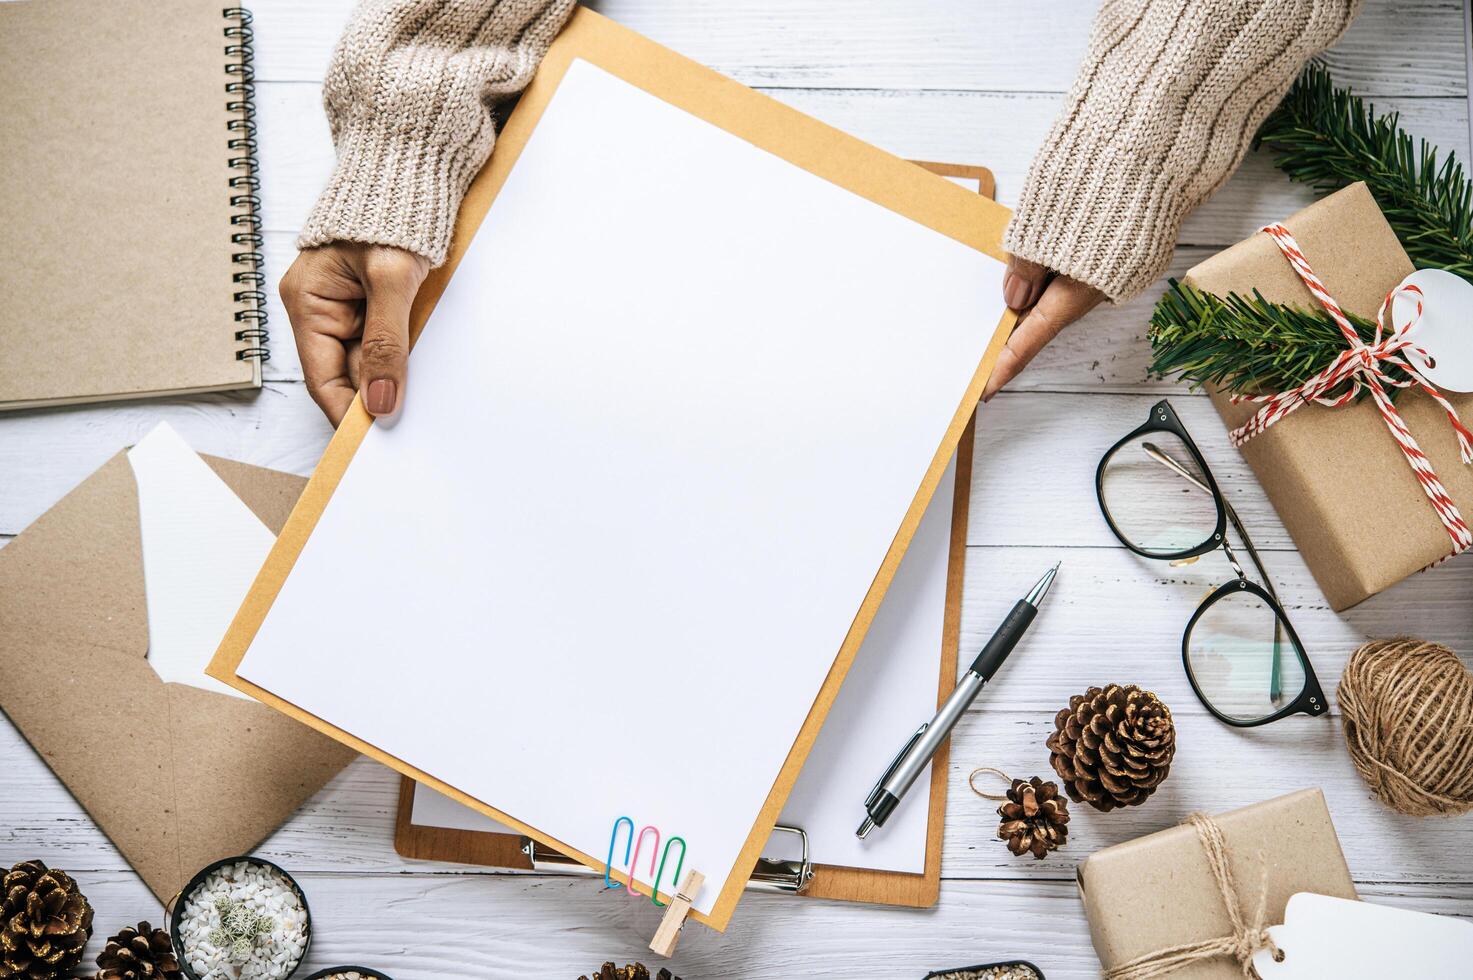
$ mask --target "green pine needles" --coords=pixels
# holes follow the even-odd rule
[[[1292,179],[1312,185],[1319,193],[1329,193],[1361,179],[1365,182],[1416,267],[1445,269],[1473,282],[1473,188],[1453,153],[1440,162],[1437,149],[1401,130],[1397,113],[1375,116],[1374,108],[1345,89],[1336,89],[1325,67],[1314,63],[1304,73],[1258,132],[1258,144],[1273,152],[1276,164]],[[1177,377],[1196,385],[1209,384],[1237,393],[1279,391],[1295,387],[1327,366],[1346,346],[1338,328],[1323,310],[1304,310],[1267,302],[1261,295],[1216,297],[1173,282],[1154,311],[1149,332],[1153,348],[1152,374]],[[1351,321],[1367,343],[1374,337],[1374,323],[1352,316]]]
[[[1417,268],[1442,268],[1473,281],[1473,189],[1452,152],[1439,164],[1437,149],[1423,140],[1417,142],[1399,126],[1399,114],[1375,115],[1374,108],[1346,89],[1336,89],[1325,66],[1313,63],[1297,80],[1286,97],[1260,128],[1256,142],[1273,153],[1276,165],[1293,180],[1312,185],[1319,193],[1328,193],[1363,179]]]
[[[1338,326],[1322,311],[1311,311],[1267,302],[1256,290],[1252,300],[1233,294],[1223,298],[1174,281],[1153,312],[1149,332],[1155,353],[1150,372],[1159,376],[1178,376],[1196,385],[1209,384],[1235,394],[1285,391],[1303,384],[1346,350],[1346,342]],[[1363,342],[1374,341],[1375,322],[1347,313]],[[1390,365],[1382,365],[1388,376],[1399,381],[1404,372]],[[1398,389],[1389,390],[1393,400]]]

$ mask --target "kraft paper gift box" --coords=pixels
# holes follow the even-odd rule
[[[1241,450],[1332,607],[1340,612],[1450,554],[1452,542],[1370,397],[1340,408],[1304,405],[1242,445]],[[1373,319],[1384,299],[1414,268],[1366,186],[1358,182],[1324,198],[1284,221],[1317,274],[1346,312]],[[1321,307],[1268,235],[1260,232],[1190,269],[1183,282],[1208,293],[1251,297],[1255,288],[1269,301],[1320,311]],[[1461,462],[1457,440],[1442,409],[1421,391],[1406,390],[1397,397],[1397,408],[1465,519],[1473,520],[1473,467]],[[1251,402],[1235,405],[1220,391],[1212,399],[1230,431],[1245,423],[1259,407]],[[1444,392],[1466,424],[1473,420],[1473,396]]]
[[[0,551],[0,707],[162,902],[167,903],[200,868],[216,859],[248,853],[349,762],[356,753],[260,703],[161,679],[148,661],[149,637],[137,483],[125,451],[113,457]],[[205,462],[274,534],[280,531],[306,480],[289,474],[204,455]]]
[[[1228,912],[1196,830],[1185,824],[1101,850],[1084,859],[1077,871],[1077,881],[1089,923],[1092,942],[1104,968],[1111,969],[1164,948],[1228,936],[1233,932]],[[1357,897],[1321,790],[1306,789],[1214,817],[1225,841],[1226,857],[1244,918],[1252,920],[1261,898],[1265,901],[1265,925],[1282,924],[1288,898],[1299,891],[1352,899]],[[1242,980],[1238,961],[1225,955],[1187,964],[1171,974],[1172,980]]]

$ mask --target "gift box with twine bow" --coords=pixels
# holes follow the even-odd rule
[[[1457,547],[1371,397],[1336,408],[1306,403],[1240,445],[1241,450],[1332,607],[1341,611],[1455,552]],[[1324,198],[1282,222],[1332,297],[1348,312],[1373,319],[1384,299],[1415,269],[1364,183],[1356,183]],[[1204,292],[1251,297],[1255,288],[1268,301],[1318,311],[1323,308],[1269,234],[1258,233],[1190,269],[1183,281]],[[1458,512],[1473,523],[1473,467],[1462,462],[1458,440],[1443,408],[1421,390],[1405,390],[1396,399],[1396,408]],[[1234,403],[1222,392],[1213,392],[1213,402],[1231,431],[1249,421],[1262,406],[1249,402]],[[1473,420],[1473,395],[1442,392],[1466,423]]]
[[[1159,976],[1179,980],[1243,980],[1243,960],[1267,944],[1266,927],[1283,923],[1288,898],[1299,891],[1356,900],[1357,896],[1323,796],[1319,789],[1306,789],[1211,818],[1195,814],[1184,824],[1095,852],[1080,864],[1076,878],[1105,980],[1150,980]]]

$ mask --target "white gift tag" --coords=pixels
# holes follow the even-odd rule
[[[1466,977],[1473,961],[1473,921],[1306,893],[1295,893],[1287,902],[1284,925],[1269,927],[1270,934],[1284,957],[1276,962],[1271,952],[1263,949],[1254,955],[1253,964],[1262,980],[1320,980],[1329,976],[1341,980],[1381,980],[1388,977]]]
[[[1425,359],[1412,349],[1403,354],[1426,378],[1440,389],[1458,392],[1473,392],[1473,283],[1445,270],[1423,269],[1413,273],[1402,282],[1401,286],[1414,285],[1421,289],[1423,310],[1420,320],[1407,332],[1406,337],[1425,350],[1431,359]],[[1390,326],[1396,328],[1415,318],[1418,297],[1413,293],[1397,292],[1392,301]]]

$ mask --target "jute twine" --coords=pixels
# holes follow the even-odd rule
[[[1166,947],[1138,957],[1103,972],[1104,980],[1149,980],[1170,975],[1191,963],[1228,955],[1238,962],[1244,977],[1256,977],[1251,964],[1254,954],[1263,949],[1271,950],[1276,960],[1282,957],[1267,931],[1267,863],[1261,860],[1262,876],[1256,909],[1252,920],[1245,919],[1233,881],[1221,828],[1210,816],[1194,812],[1185,820],[1196,830],[1232,926],[1231,934],[1218,938]]]
[[[1383,803],[1406,815],[1461,814],[1473,810],[1473,674],[1448,647],[1408,637],[1369,641],[1351,655],[1336,691],[1348,750],[1356,769]]]

